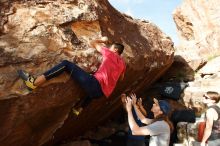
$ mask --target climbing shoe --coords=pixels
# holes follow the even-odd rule
[[[79,108],[79,109],[72,108],[72,110],[73,114],[77,116],[82,112],[83,108]]]
[[[29,90],[34,90],[37,86],[34,85],[34,81],[35,81],[34,77],[32,76],[28,73],[22,70],[19,70],[17,71],[20,78],[22,79]]]

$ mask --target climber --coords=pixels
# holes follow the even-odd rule
[[[103,58],[101,64],[96,72],[92,75],[86,72],[75,64],[66,60],[65,60],[60,63],[36,78],[26,72],[22,70],[18,70],[19,76],[24,80],[25,84],[28,88],[28,89],[32,90],[43,84],[46,81],[52,78],[56,77],[65,71],[69,73],[72,78],[79,83],[82,88],[86,91],[87,95],[84,99],[79,101],[77,105],[72,109],[74,114],[79,115],[82,110],[92,101],[92,99],[104,96],[108,98],[113,91],[119,78],[122,80],[124,77],[125,70],[126,68],[125,63],[123,59],[120,55],[123,53],[124,47],[122,44],[117,43],[113,43],[110,48],[107,48],[105,44],[109,41],[107,37],[101,37],[103,38],[90,41],[90,46],[94,48],[101,53]]]
[[[201,146],[206,146],[206,140],[208,146],[219,146],[220,144],[220,109],[218,105],[216,104],[219,102],[220,98],[220,94],[216,92],[210,91],[207,92],[207,93],[202,96],[204,97],[203,101],[208,107],[207,111],[206,112],[206,116],[205,120],[206,124],[203,137],[202,139]]]

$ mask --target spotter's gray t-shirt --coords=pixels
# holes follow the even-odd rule
[[[167,122],[166,122],[162,120],[163,121],[157,121],[144,127],[145,128],[147,128],[149,130],[151,138],[150,136],[150,139],[149,146],[169,146],[170,136],[170,128]]]

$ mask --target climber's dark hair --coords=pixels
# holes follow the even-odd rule
[[[113,43],[112,46],[113,44],[114,48],[116,48],[119,55],[121,55],[122,54],[124,49],[124,45],[123,45],[119,43]]]

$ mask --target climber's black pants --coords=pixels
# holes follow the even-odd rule
[[[56,77],[65,71],[68,72],[75,81],[80,84],[80,85],[86,92],[88,97],[84,99],[86,100],[84,102],[81,106],[85,107],[86,106],[90,103],[93,98],[97,98],[102,96],[104,95],[102,91],[101,87],[97,79],[92,75],[86,72],[75,64],[66,60],[64,60],[59,64],[55,66],[43,74],[45,75],[46,80]]]

